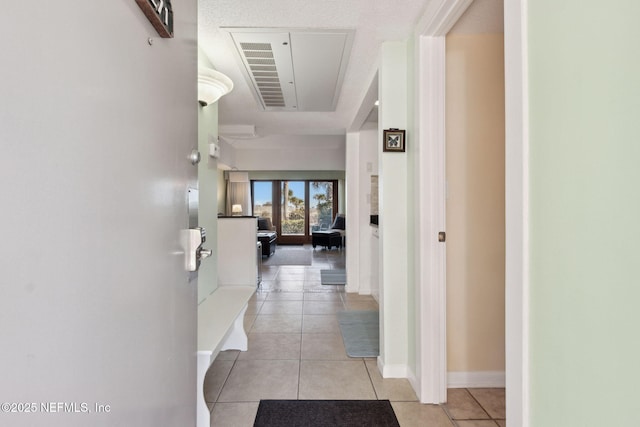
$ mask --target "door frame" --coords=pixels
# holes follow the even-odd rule
[[[530,383],[529,372],[529,338],[530,334],[529,315],[529,135],[528,108],[529,103],[528,62],[528,0],[509,0],[504,3],[505,75],[505,200],[506,241],[505,278],[506,352],[506,414],[510,424],[525,427],[529,426],[530,403],[529,398]]]
[[[446,300],[445,253],[443,245],[437,243],[437,232],[444,229],[444,120],[445,114],[444,93],[444,37],[473,0],[442,0],[430,3],[416,30],[416,58],[417,93],[416,108],[417,138],[421,149],[416,159],[417,166],[420,213],[417,217],[416,228],[420,236],[431,236],[420,240],[416,256],[416,277],[419,283],[416,301],[418,317],[416,321],[417,383],[421,403],[441,403],[446,401]],[[527,38],[528,0],[504,0],[505,75],[505,224],[506,230],[505,289],[506,413],[511,425],[529,427],[529,364],[529,253],[528,249],[529,207],[528,70],[528,42]]]
[[[272,182],[272,222],[278,234],[278,244],[300,244],[311,243],[312,237],[309,229],[310,207],[310,192],[311,182],[332,182],[332,187],[333,200],[332,209],[332,222],[339,212],[338,187],[339,183],[337,179],[308,179],[256,179],[250,181],[251,187],[251,205],[253,215],[253,208],[255,204],[253,186],[254,182]],[[288,181],[304,182],[305,194],[305,235],[283,235],[281,221],[282,217],[281,212],[281,182]]]
[[[415,112],[415,119],[420,150],[415,158],[418,175],[418,197],[419,213],[415,225],[418,235],[428,237],[418,239],[416,255],[416,277],[420,284],[417,288],[416,309],[416,358],[418,362],[417,383],[413,386],[418,389],[421,403],[441,404],[447,401],[446,282],[446,243],[438,242],[438,232],[446,230],[445,191],[446,180],[445,171],[445,70],[446,58],[445,43],[446,35],[466,10],[473,0],[442,0],[430,3],[416,29],[416,76],[417,96]]]

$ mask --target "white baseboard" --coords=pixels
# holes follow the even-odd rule
[[[506,383],[505,371],[458,371],[456,372],[448,372],[447,375],[448,388],[504,388]]]
[[[408,374],[407,378],[417,397],[419,398],[420,396],[420,385],[417,377],[414,372],[410,371]]]
[[[383,378],[408,378],[408,374],[409,370],[407,365],[403,364],[398,365],[386,364],[383,363],[381,357],[377,357],[377,364]]]
[[[359,291],[358,287],[355,285],[350,285],[348,282],[345,286],[345,292],[350,293],[358,293]],[[350,279],[347,279],[347,283],[349,280]]]
[[[361,295],[372,295],[371,289],[367,287],[361,287],[358,292],[360,296]]]

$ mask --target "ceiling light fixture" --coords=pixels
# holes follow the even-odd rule
[[[216,102],[223,96],[230,92],[233,88],[233,84],[232,80],[221,72],[209,68],[199,67],[198,72],[198,101],[203,107]]]

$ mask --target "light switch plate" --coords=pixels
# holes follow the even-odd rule
[[[214,158],[216,158],[216,159],[220,157],[220,147],[218,144],[214,143],[210,143],[209,146],[209,155]]]

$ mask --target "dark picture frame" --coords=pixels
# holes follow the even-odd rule
[[[161,2],[157,0],[135,0],[147,18],[162,38],[174,38],[173,21],[173,12],[171,2],[170,0],[165,0]]]
[[[393,128],[383,130],[383,152],[405,152],[406,143],[405,142],[405,130]]]

